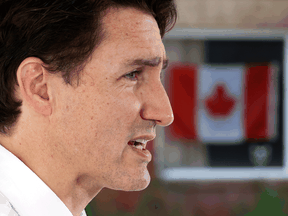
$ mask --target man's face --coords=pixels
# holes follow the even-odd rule
[[[135,148],[132,141],[149,140],[155,138],[155,125],[167,126],[173,122],[173,115],[169,100],[161,83],[160,75],[165,57],[165,50],[160,35],[158,25],[153,17],[134,9],[111,9],[103,20],[106,37],[100,45],[94,52],[81,75],[79,87],[72,87],[63,83],[51,91],[58,95],[55,100],[56,107],[51,118],[55,140],[55,148],[68,165],[79,172],[79,176],[86,176],[92,180],[91,184],[112,189],[131,190],[140,190],[146,188],[150,181],[150,177],[146,167],[151,158],[149,151]]]

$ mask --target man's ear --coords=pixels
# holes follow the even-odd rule
[[[17,73],[17,80],[18,80],[21,97],[24,105],[25,101],[27,105],[31,107],[40,114],[47,116],[51,114],[52,112],[51,95],[49,95],[47,81],[48,81],[49,73],[43,66],[43,62],[38,58],[33,57],[29,57],[22,62],[18,68]]]

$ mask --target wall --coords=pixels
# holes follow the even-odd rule
[[[288,14],[288,0],[176,0],[179,14],[179,18],[176,27],[207,28],[268,28],[282,28],[288,25],[288,20],[286,18]]]

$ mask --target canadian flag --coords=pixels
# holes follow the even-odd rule
[[[256,140],[261,139],[269,140],[277,135],[277,68],[271,64],[229,65],[186,65],[178,63],[171,66],[168,72],[169,81],[167,86],[175,118],[174,122],[168,129],[172,138],[196,139],[204,143],[213,143],[230,144],[242,142],[248,139]]]

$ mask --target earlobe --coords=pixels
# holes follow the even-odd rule
[[[51,98],[49,97],[48,86],[48,82],[47,84],[49,72],[43,67],[43,63],[40,59],[33,57],[29,57],[22,62],[18,68],[17,73],[17,79],[19,84],[20,92],[23,101],[23,105],[26,104],[37,112],[43,115],[47,116],[52,113]]]

